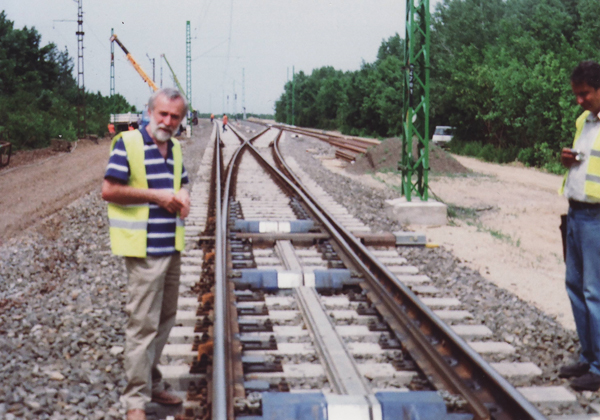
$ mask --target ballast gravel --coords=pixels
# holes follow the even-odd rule
[[[123,360],[126,287],[125,271],[121,259],[110,254],[105,206],[97,189],[40,224],[5,242],[0,248],[0,419],[123,419],[124,409],[118,400],[124,384]],[[501,359],[536,363],[543,371],[542,376],[530,381],[515,382],[516,386],[538,384],[568,385],[567,380],[557,378],[557,369],[563,362],[573,360],[579,347],[575,333],[564,329],[553,319],[517,297],[485,280],[480,274],[468,268],[444,249],[403,248],[399,251],[449,297],[457,297],[474,316],[471,323],[484,324],[493,331],[492,340],[508,342],[517,349],[516,354]],[[302,137],[284,145],[284,153],[293,157],[335,199],[375,231],[397,231],[401,226],[383,216],[384,199],[397,197],[396,192],[374,190],[326,170],[308,149],[333,156],[333,149],[325,143]],[[186,166],[193,182],[211,128],[205,125],[202,140],[184,149]],[[582,407],[559,407],[543,409],[544,414],[579,413],[589,410],[589,403],[600,403],[597,392],[576,393]],[[290,363],[313,362],[303,357]],[[302,384],[309,389],[318,384]]]
[[[4,241],[0,248],[0,419],[12,420],[19,419],[123,419],[126,412],[118,399],[125,384],[123,363],[126,287],[126,276],[123,260],[110,254],[106,205],[101,199],[99,188],[49,218],[19,235]],[[195,139],[183,143],[184,159],[190,178],[193,183],[211,129],[208,123],[195,128]]]

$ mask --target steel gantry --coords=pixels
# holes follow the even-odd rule
[[[191,119],[192,107],[191,109],[192,93],[192,73],[191,66],[192,62],[191,53],[191,32],[190,21],[186,21],[186,95],[188,100],[190,104],[190,109],[188,117]]]
[[[429,0],[406,0],[406,23],[404,77],[403,102],[403,133],[402,156],[399,165],[402,175],[402,193],[410,202],[414,194],[426,202],[428,198],[429,146],[429,83],[430,61],[430,21]]]
[[[115,43],[111,42],[111,51],[110,72],[110,95],[111,97],[115,95],[115,77],[114,56],[114,44]],[[111,38],[114,34],[114,28],[111,28]]]
[[[78,93],[77,108],[77,138],[83,138],[87,135],[86,120],[85,92],[84,73],[84,51],[83,40],[84,36],[83,25],[83,21],[82,0],[78,0],[78,28],[76,33],[77,37],[78,47],[77,74]]]

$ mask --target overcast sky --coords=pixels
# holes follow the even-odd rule
[[[152,66],[148,57],[155,59],[155,82],[160,85],[162,63],[162,86],[175,86],[169,70],[159,56],[165,54],[182,85],[186,89],[186,20],[191,22],[192,78],[192,105],[201,112],[241,112],[244,98],[247,111],[257,113],[273,113],[275,102],[281,94],[288,75],[292,78],[292,68],[310,74],[315,67],[330,66],[340,70],[358,70],[363,62],[373,62],[382,41],[397,33],[404,37],[405,0],[178,0],[83,0],[84,24],[84,73],[86,90],[108,95],[110,87],[110,36],[112,27],[125,46],[151,78]],[[42,45],[54,42],[61,51],[67,48],[76,68],[77,60],[77,0],[0,0],[0,6],[18,29],[34,26],[42,36]],[[140,109],[146,102],[151,90],[124,57],[123,51],[115,43],[115,90]],[[433,13],[436,0],[430,0]]]

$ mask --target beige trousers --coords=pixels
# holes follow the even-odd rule
[[[125,308],[129,318],[126,328],[126,341],[124,359],[127,382],[123,395],[123,399],[127,410],[139,408],[144,409],[146,404],[151,401],[151,393],[163,390],[162,377],[157,367],[163,348],[167,341],[170,330],[175,323],[179,290],[180,266],[180,252],[168,256],[140,258],[126,257],[125,261],[128,274],[128,301]]]

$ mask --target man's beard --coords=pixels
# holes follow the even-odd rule
[[[172,136],[172,132],[166,125],[162,124],[161,124],[154,128],[152,133],[155,139],[160,142],[165,142],[169,140]]]
[[[157,125],[155,120],[152,117],[150,123],[147,128],[150,128],[150,133],[154,139],[162,143],[167,141],[173,136],[173,132],[166,124],[161,124]]]

